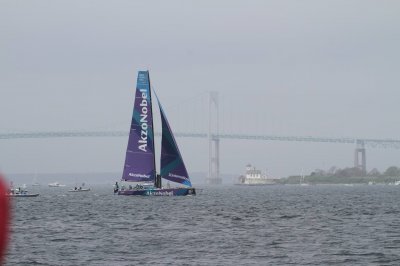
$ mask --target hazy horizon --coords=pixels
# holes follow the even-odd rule
[[[0,2],[0,90],[0,133],[25,131],[102,130],[129,130],[137,71],[149,68],[151,80],[165,108],[174,131],[193,132],[206,131],[207,115],[205,105],[208,91],[218,91],[220,100],[220,133],[261,134],[295,136],[382,138],[398,139],[400,135],[399,113],[400,25],[400,2],[392,1],[200,1],[68,1],[64,2],[44,1],[1,1]],[[114,138],[80,138],[0,140],[0,170],[6,173],[43,173],[122,172],[127,137]],[[234,140],[221,140],[221,173],[242,174],[246,164],[250,163],[276,177],[310,172],[317,168],[328,169],[333,165],[341,168],[353,166],[354,145],[345,144]],[[177,140],[189,172],[208,172],[208,145],[206,139],[178,138]],[[398,149],[367,148],[367,170],[375,167],[382,171],[392,165],[400,165]]]

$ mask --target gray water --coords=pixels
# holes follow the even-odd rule
[[[135,197],[113,196],[111,186],[98,186],[88,193],[67,193],[68,188],[41,188],[39,197],[13,199],[13,232],[6,265],[217,265],[400,265],[400,186],[312,186],[305,187],[284,185],[257,187],[232,186],[204,187],[202,193],[194,197]]]

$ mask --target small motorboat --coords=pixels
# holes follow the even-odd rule
[[[86,192],[90,191],[90,188],[85,188],[84,185],[85,187],[85,183],[82,183],[82,185],[78,187],[79,186],[76,186],[72,189],[69,190],[69,192]]]
[[[30,193],[26,190],[19,188],[15,189],[9,189],[6,195],[8,197],[36,197],[40,195],[36,193]]]
[[[70,189],[69,192],[86,192],[90,191],[90,188],[80,188],[82,187],[77,188],[75,187],[74,189]]]

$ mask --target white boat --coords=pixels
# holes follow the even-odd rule
[[[69,192],[86,192],[90,191],[90,188],[73,188],[75,189],[70,189]]]
[[[22,188],[15,188],[17,189],[12,188],[10,189],[9,189],[6,195],[8,197],[36,197],[40,195],[36,193],[33,193],[35,194],[30,193],[26,190]]]
[[[400,181],[396,181],[395,180],[394,185],[400,185]]]
[[[55,183],[49,183],[48,186],[51,187],[65,187],[66,185],[61,184],[57,182],[53,182]]]
[[[76,186],[72,189],[69,190],[69,192],[86,192],[90,191],[90,188],[85,188],[84,185],[85,187],[85,183],[83,183],[82,186],[78,187],[79,186]]]
[[[276,180],[268,177],[266,174],[262,174],[261,170],[258,170],[250,164],[249,163],[246,167],[246,172],[244,176],[243,175],[238,178],[240,182],[236,184],[239,185],[247,185],[251,186],[268,185],[272,185],[276,184]]]
[[[33,180],[32,186],[40,186],[40,183],[38,183],[37,178],[37,173],[35,170],[35,174]]]

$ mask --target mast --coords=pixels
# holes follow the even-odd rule
[[[156,163],[155,156],[155,152],[153,154],[154,170],[154,178],[155,186],[158,182],[157,179]],[[147,71],[148,80],[149,86],[149,97],[151,104],[152,102],[151,91],[152,89],[149,73],[148,69]],[[154,120],[152,116],[151,123],[151,127],[153,130],[154,133]],[[152,139],[152,144],[154,151],[155,151],[155,147],[154,136]],[[152,104],[151,107],[152,109]],[[153,114],[153,109],[152,112]]]

